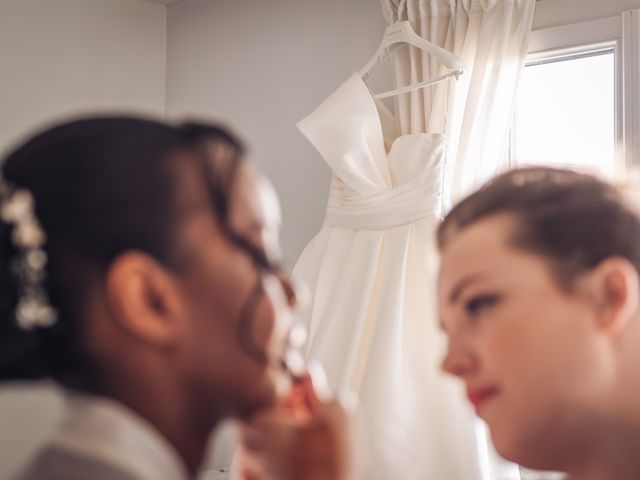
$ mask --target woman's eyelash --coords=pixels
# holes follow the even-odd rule
[[[496,294],[483,294],[472,297],[465,302],[465,309],[469,314],[475,315],[490,307],[494,306],[501,299],[500,295]]]
[[[264,270],[273,271],[280,271],[279,265],[275,265],[269,260],[266,250],[256,246],[244,237],[228,229],[227,233],[233,242],[242,249],[250,256],[257,267]]]

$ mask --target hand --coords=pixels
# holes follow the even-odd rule
[[[240,471],[242,480],[348,480],[352,459],[350,444],[349,416],[345,408],[337,400],[324,400],[319,397],[311,376],[307,373],[292,389],[290,396],[282,403],[273,409],[258,414],[242,427],[242,450],[239,455],[241,464]]]

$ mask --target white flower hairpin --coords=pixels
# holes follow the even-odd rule
[[[33,196],[29,191],[23,188],[14,188],[0,181],[0,219],[13,227],[11,241],[19,256],[12,261],[13,272],[18,278],[18,302],[16,307],[15,314],[17,324],[22,330],[29,331],[37,327],[46,328],[53,326],[57,321],[58,316],[56,311],[50,304],[44,285],[46,278],[46,267],[48,259],[44,247],[46,240],[46,235],[36,216]]]

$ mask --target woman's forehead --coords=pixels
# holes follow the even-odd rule
[[[458,263],[462,264],[472,261],[472,263],[488,261],[487,254],[496,255],[504,251],[508,246],[510,236],[513,234],[514,220],[506,215],[498,215],[479,220],[457,231],[450,239],[446,246],[442,249],[441,254],[443,264]]]
[[[529,268],[532,255],[522,250],[514,248],[510,240],[513,234],[516,222],[508,216],[502,215],[487,218],[474,223],[456,233],[442,250],[439,277],[439,283],[443,294],[448,295],[447,291],[453,288],[466,277],[473,276],[481,276],[485,279],[515,275],[519,270]]]
[[[260,223],[266,228],[279,227],[282,221],[281,209],[278,197],[272,183],[253,164],[245,162],[238,169],[232,190],[230,206],[230,217],[234,224]]]

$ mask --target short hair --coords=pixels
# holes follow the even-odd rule
[[[561,286],[570,288],[577,275],[595,267],[606,258],[616,256],[627,258],[640,272],[640,216],[636,209],[621,191],[611,184],[594,176],[566,169],[543,167],[532,167],[513,170],[498,176],[456,205],[446,216],[437,231],[438,246],[441,250],[463,229],[483,219],[500,214],[511,215],[516,222],[509,242],[512,246],[539,254],[544,257]]]

